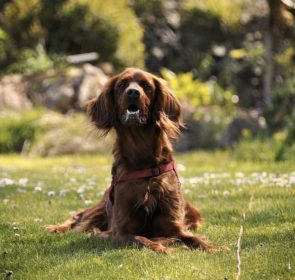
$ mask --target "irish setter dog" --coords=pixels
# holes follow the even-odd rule
[[[65,232],[69,230],[81,231],[92,231],[94,235],[104,238],[110,238],[124,244],[134,244],[147,247],[157,252],[169,253],[168,245],[175,243],[181,243],[184,247],[199,248],[209,251],[217,249],[202,238],[193,235],[189,230],[197,228],[201,219],[199,211],[185,201],[181,192],[180,184],[173,160],[173,151],[171,141],[179,136],[182,123],[182,109],[179,102],[167,87],[165,81],[147,72],[133,68],[128,68],[123,72],[109,80],[98,98],[89,102],[88,107],[88,113],[92,122],[102,135],[106,135],[111,129],[115,129],[116,135],[113,151],[114,160],[112,168],[113,180],[111,187],[106,191],[101,201],[95,206],[81,211],[60,225],[46,225],[48,232]]]

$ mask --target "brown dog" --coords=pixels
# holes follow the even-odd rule
[[[202,217],[199,212],[184,200],[180,187],[179,179],[173,161],[173,150],[170,140],[179,136],[182,123],[182,112],[181,105],[167,87],[164,81],[147,72],[137,69],[129,68],[122,73],[110,79],[97,99],[90,101],[88,108],[88,113],[93,123],[104,136],[114,127],[117,137],[113,149],[114,161],[112,169],[113,179],[111,187],[106,191],[101,201],[98,205],[79,212],[61,225],[46,225],[47,230],[51,232],[64,232],[72,229],[78,231],[93,231],[95,235],[102,237],[110,237],[125,244],[136,244],[140,246],[145,246],[157,252],[168,252],[167,244],[179,242],[193,248],[200,248],[206,250],[213,250],[217,248],[195,236],[187,229],[196,229]]]

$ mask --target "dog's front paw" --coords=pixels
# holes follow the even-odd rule
[[[150,245],[150,249],[151,249],[156,252],[158,253],[169,254],[172,252],[172,249],[166,247],[161,244],[155,243],[157,244],[152,244]]]
[[[64,233],[70,229],[66,226],[54,225],[45,225],[44,227],[48,232],[53,233]]]

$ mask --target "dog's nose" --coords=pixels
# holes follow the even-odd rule
[[[136,89],[129,89],[127,92],[127,94],[128,98],[133,99],[138,99],[140,94],[140,92]]]

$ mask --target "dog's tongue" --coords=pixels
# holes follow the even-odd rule
[[[131,113],[135,113],[139,112],[139,110],[137,106],[135,105],[130,105],[127,110],[127,114],[128,112]]]

